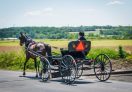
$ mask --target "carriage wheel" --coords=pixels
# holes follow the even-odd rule
[[[45,58],[43,58],[43,61],[41,58],[40,64],[39,68],[40,67],[39,71],[40,70],[39,74],[42,80],[43,82],[44,80],[44,82],[49,80],[51,76],[51,71],[50,64],[49,64],[47,59]]]
[[[100,81],[104,81],[108,80],[111,74],[112,69],[112,65],[110,60],[108,56],[104,54],[99,54],[96,58],[94,64],[94,71],[96,76]]]
[[[77,66],[75,61],[73,57],[69,55],[65,55],[65,57],[64,55],[60,64],[60,74],[62,78],[63,81],[68,84],[71,84],[75,81],[76,77]]]
[[[77,63],[77,73],[76,78],[80,78],[82,76],[83,70],[83,66],[82,62],[78,62],[80,63]]]

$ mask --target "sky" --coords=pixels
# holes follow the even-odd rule
[[[96,25],[100,26],[105,25],[119,26],[120,25],[124,26],[128,26],[132,25],[132,0],[0,0],[0,28],[15,27],[34,26],[53,26],[57,27],[66,26],[82,26],[80,25],[87,26],[91,26]]]

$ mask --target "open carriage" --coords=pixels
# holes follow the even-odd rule
[[[48,61],[49,60],[45,57],[41,57],[40,70],[40,75],[43,81],[47,81],[49,79],[52,70],[58,70],[61,76],[63,81],[69,84],[74,83],[75,79],[79,78],[81,77],[85,66],[91,66],[91,67],[94,71],[95,75],[100,81],[104,81],[108,80],[111,74],[112,69],[112,65],[110,60],[108,56],[104,54],[99,54],[95,59],[91,59],[87,58],[86,57],[89,52],[91,48],[91,42],[89,41],[71,41],[68,45],[68,50],[60,49],[61,53],[61,55],[59,56],[52,56],[52,63]],[[58,65],[54,65],[53,62],[56,62],[57,64]],[[57,69],[54,68],[58,67],[57,68]]]

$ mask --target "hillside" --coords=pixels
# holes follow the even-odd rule
[[[21,32],[25,32],[26,33],[32,38],[42,39],[46,38],[51,39],[76,39],[78,35],[76,34],[69,34],[70,32],[74,33],[78,32],[83,31],[87,33],[88,33],[87,38],[89,37],[98,38],[102,37],[107,38],[128,39],[132,39],[132,26],[116,26],[118,27],[110,26],[81,26],[79,27],[13,27],[0,29],[0,38],[17,38],[19,37],[19,33]],[[98,33],[99,34],[95,34],[93,33],[97,33],[97,32],[94,31],[98,30]]]

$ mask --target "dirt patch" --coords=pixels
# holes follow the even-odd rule
[[[19,46],[0,46],[0,52],[5,52],[16,51],[20,51],[21,49],[21,47]]]
[[[126,52],[127,50],[127,52],[132,54],[132,46],[125,46],[124,48]]]
[[[111,60],[112,62],[112,69],[115,70],[121,70],[119,69],[124,70],[132,70],[132,60],[122,59],[118,59],[120,60]]]

